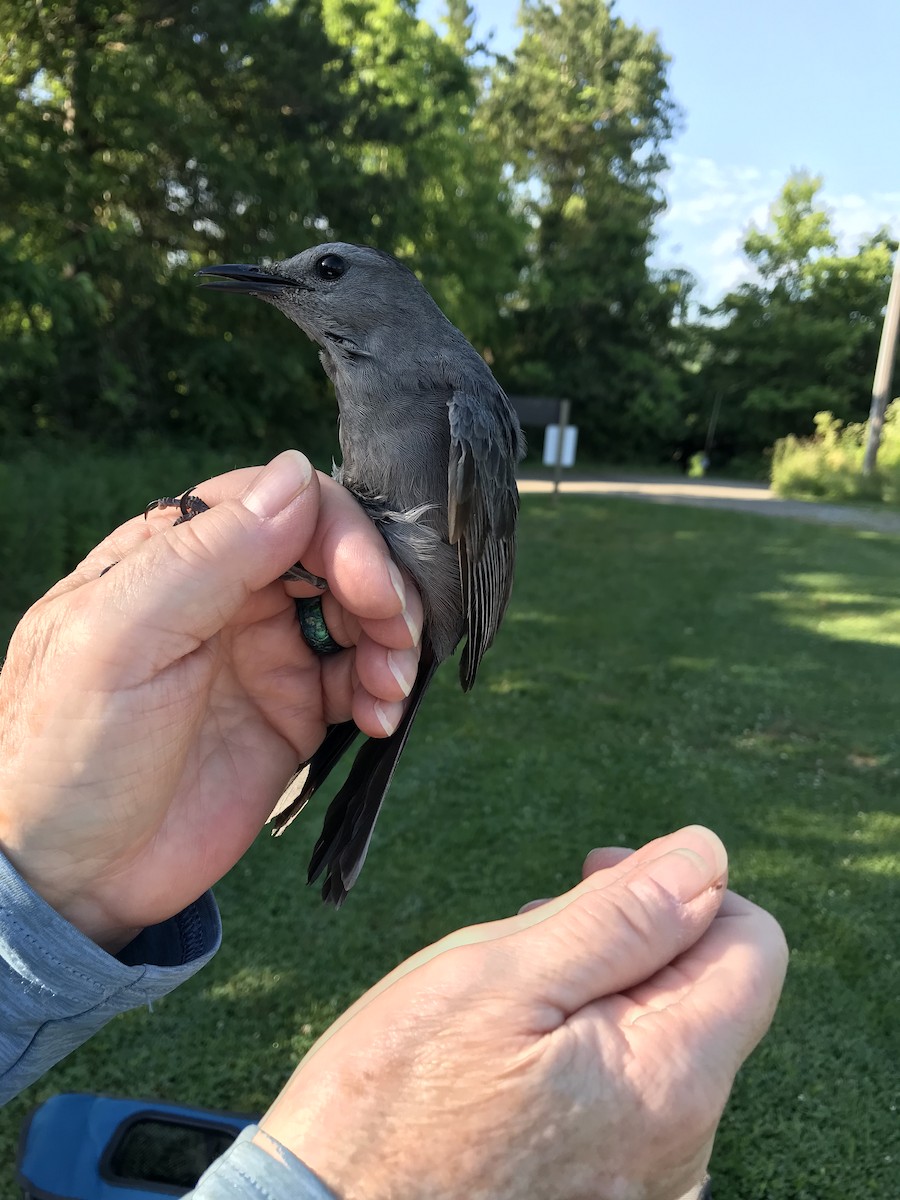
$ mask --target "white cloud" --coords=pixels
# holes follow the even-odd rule
[[[658,266],[687,266],[698,278],[700,300],[714,305],[726,291],[755,276],[750,266],[742,256],[741,246],[750,223],[766,227],[770,208],[785,182],[785,175],[748,164],[720,164],[709,158],[693,157],[676,152],[671,155],[671,166],[663,180],[669,206],[657,224],[658,241],[654,259]],[[825,184],[822,193],[842,253],[852,253],[863,239],[885,225],[900,236],[900,192],[831,194]]]
[[[866,237],[870,236],[883,226],[889,227],[896,236],[900,236],[900,193],[874,193],[870,196],[850,194],[836,196],[829,193],[826,186],[822,193],[832,215],[832,225],[842,252],[852,253]]]

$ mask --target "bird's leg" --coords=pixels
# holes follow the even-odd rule
[[[320,591],[327,590],[327,581],[323,578],[311,573],[298,562],[280,577],[283,581],[298,582],[305,582]]]
[[[179,507],[180,515],[173,524],[177,525],[187,522],[197,515],[208,510],[209,506],[200,498],[189,491],[179,498],[165,497],[154,500],[145,508],[144,515],[145,519],[150,511],[169,507]],[[299,561],[280,577],[285,581],[307,583],[321,591],[327,590],[327,581],[305,569]]]

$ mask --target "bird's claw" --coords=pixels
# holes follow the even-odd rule
[[[181,498],[163,497],[151,501],[145,508],[143,515],[145,521],[152,510],[170,507],[179,507],[180,515],[173,524],[177,525],[183,523],[202,512],[208,510],[209,506],[203,500],[187,491]],[[106,574],[117,563],[111,563],[101,571],[100,577]]]

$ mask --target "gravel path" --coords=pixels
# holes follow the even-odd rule
[[[766,485],[708,480],[691,480],[680,477],[667,478],[658,476],[617,476],[609,474],[598,478],[564,477],[561,487],[562,493],[604,495],[643,500],[653,503],[724,509],[770,516],[787,517],[808,522],[841,526],[880,533],[900,534],[900,512],[886,510],[780,499]],[[546,480],[522,478],[518,484],[522,493],[550,493],[553,484]]]

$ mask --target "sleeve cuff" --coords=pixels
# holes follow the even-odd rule
[[[280,1143],[263,1132],[271,1151],[264,1149],[252,1140],[261,1132],[255,1124],[246,1128],[225,1154],[204,1173],[194,1190],[186,1195],[185,1200],[283,1200],[339,1200],[321,1179]]]
[[[221,925],[215,901],[209,892],[170,920],[146,929],[114,958],[69,923],[25,883],[4,856],[0,855],[0,1007],[5,1015],[0,1038],[0,1103],[13,1095],[86,1040],[116,1014],[160,999],[197,972],[213,956],[221,941]]]

